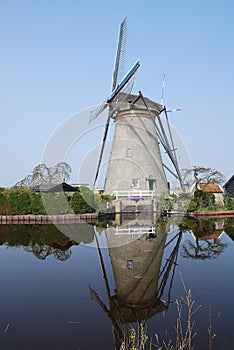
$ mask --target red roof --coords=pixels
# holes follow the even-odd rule
[[[211,234],[203,236],[204,237],[199,237],[198,240],[205,240],[219,238],[219,237],[223,232],[223,230],[219,230]]]
[[[219,185],[217,184],[209,183],[211,184],[205,184],[200,183],[199,186],[202,191],[209,193],[223,193],[223,191]]]

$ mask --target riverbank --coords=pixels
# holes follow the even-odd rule
[[[203,211],[194,211],[192,214],[195,218],[200,217],[228,217],[233,216],[234,218],[234,210],[225,210],[221,211],[211,211],[207,212]]]
[[[98,214],[92,213],[88,213],[84,214],[77,214],[55,215],[0,215],[0,224],[47,224],[60,223],[83,222],[94,222],[98,219]]]

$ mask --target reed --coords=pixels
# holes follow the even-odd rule
[[[137,329],[131,326],[125,340],[121,345],[120,350],[151,350],[155,349],[160,350],[195,350],[194,344],[194,340],[197,334],[194,330],[194,316],[198,311],[202,305],[195,307],[195,302],[192,295],[192,291],[189,289],[187,289],[184,281],[182,275],[180,275],[181,281],[183,286],[184,294],[180,299],[176,300],[177,316],[174,327],[175,333],[174,339],[165,340],[161,340],[158,334],[156,333],[153,340],[148,337],[145,330],[145,323],[141,322]],[[212,325],[212,321],[211,308],[209,308],[209,324],[207,329],[208,335],[208,350],[212,350],[213,343],[216,335],[213,331]]]

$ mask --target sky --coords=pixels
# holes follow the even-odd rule
[[[10,187],[30,173],[37,164],[41,163],[45,151],[49,142],[58,129],[69,121],[71,117],[92,106],[99,105],[110,93],[119,26],[126,15],[128,22],[128,37],[126,71],[139,59],[141,65],[135,83],[133,92],[142,91],[144,95],[160,103],[162,80],[163,74],[166,74],[164,102],[168,108],[181,108],[183,111],[170,114],[170,121],[182,139],[191,158],[191,164],[214,168],[222,172],[227,180],[234,172],[234,165],[231,160],[231,143],[233,139],[234,123],[233,101],[234,95],[234,24],[233,20],[234,4],[232,0],[201,0],[127,1],[120,0],[116,2],[106,1],[52,0],[48,1],[10,0],[0,0],[0,118],[1,132],[0,141],[1,159],[0,186]],[[74,169],[71,181],[76,183],[77,169]],[[79,134],[79,118],[76,126]],[[69,138],[69,133],[60,136]]]

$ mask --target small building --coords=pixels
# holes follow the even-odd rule
[[[233,196],[234,196],[234,175],[232,175],[230,179],[223,185],[223,187],[225,191],[226,192]]]
[[[215,198],[215,204],[217,204],[217,206],[221,207],[224,205],[223,192],[224,192],[222,188],[219,184],[209,183],[201,183],[197,185],[197,189],[207,193],[211,193],[214,194]]]
[[[34,192],[38,192],[49,193],[47,192],[54,193],[65,192],[70,196],[73,194],[71,193],[78,191],[77,188],[74,187],[64,182],[60,183],[52,183],[42,184],[34,187],[33,190]]]

